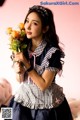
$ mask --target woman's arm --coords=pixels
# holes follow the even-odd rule
[[[39,75],[38,74],[35,70],[30,70],[32,71],[28,72],[28,74],[32,80],[40,89],[41,90],[43,91],[50,86],[51,83],[55,76],[55,72],[49,71],[50,70],[45,70],[41,76]]]
[[[47,70],[45,70],[41,76],[33,69],[32,70],[28,72],[28,74],[32,80],[39,88],[39,89],[43,91],[50,86],[51,83],[55,76],[55,72]],[[31,67],[30,63],[25,57],[23,54],[24,53],[19,53],[15,54],[15,59],[19,60],[19,61],[23,62],[24,66],[25,64],[26,70],[30,68]]]

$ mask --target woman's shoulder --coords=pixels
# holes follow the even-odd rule
[[[45,48],[44,51],[47,52],[54,53],[58,50],[60,50],[58,48],[53,46],[53,45],[47,43]]]

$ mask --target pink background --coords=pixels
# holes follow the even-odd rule
[[[53,11],[55,20],[56,30],[61,42],[64,44],[64,50],[66,55],[65,60],[65,62],[62,75],[61,77],[57,76],[56,80],[58,84],[60,84],[63,88],[65,95],[70,98],[72,97],[75,98],[80,98],[80,47],[79,49],[80,45],[80,5],[45,5],[45,7],[47,7],[51,9]],[[8,79],[11,83],[13,88],[13,93],[15,92],[19,84],[17,83],[15,79],[15,75],[13,70],[11,66],[12,65],[12,61],[10,59],[10,55],[11,51],[9,50],[8,41],[8,37],[6,34],[6,28],[10,26],[13,27],[17,26],[20,22],[23,22],[25,17],[27,13],[28,8],[33,5],[36,4],[40,5],[41,0],[6,0],[3,6],[1,7],[0,8],[0,77],[4,77]],[[50,2],[54,0],[48,0],[48,2]],[[71,1],[74,2],[75,2],[75,0]],[[56,0],[54,1],[55,3],[56,1]],[[79,2],[79,0],[76,1]],[[43,0],[45,1],[47,0]],[[68,0],[67,1],[68,3]]]

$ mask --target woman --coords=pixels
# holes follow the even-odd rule
[[[64,58],[64,53],[60,47],[59,45],[59,41],[58,37],[56,33],[54,21],[52,11],[42,6],[35,5],[30,8],[25,19],[24,23],[25,25],[26,37],[25,39],[27,43],[27,48],[26,55],[28,50],[28,52],[29,58],[24,55],[25,54],[21,52],[14,54],[14,68],[16,75],[16,79],[21,82],[20,88],[18,90],[12,99],[9,105],[9,106],[13,107],[13,120],[72,120],[72,117],[70,109],[68,104],[64,95],[61,87],[55,83],[55,78],[57,74],[62,68],[63,63],[61,59],[62,58]]]

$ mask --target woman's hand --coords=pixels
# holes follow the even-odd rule
[[[14,53],[14,57],[13,61],[14,61],[13,67],[16,74],[16,80],[21,83],[22,82],[24,81],[24,74],[27,68],[30,68],[30,63],[29,62],[25,57],[22,52],[16,52],[18,53]]]
[[[26,68],[26,69],[30,68],[30,62],[26,59],[28,58],[25,58],[24,54],[22,52],[18,52],[14,54],[14,61],[17,61],[18,62],[18,68],[20,68],[20,64],[19,63],[23,63],[23,64]]]
[[[13,66],[15,73],[19,74],[23,74],[25,71],[23,63],[18,61],[14,61],[14,65]]]
[[[13,66],[16,73],[23,73],[24,69],[23,61],[22,60],[22,56],[21,58],[22,54],[23,53],[14,53],[14,60],[13,58],[14,63]]]
[[[16,74],[16,80],[20,83],[24,81],[24,77],[25,69],[23,63],[19,62],[20,61],[15,61],[13,67]]]

